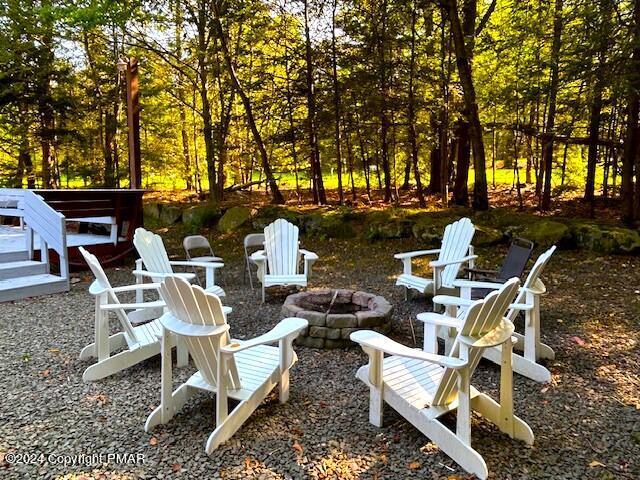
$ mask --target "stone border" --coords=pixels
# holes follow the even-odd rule
[[[337,310],[345,310],[348,304],[353,304],[357,310],[353,312],[335,313],[327,314],[314,309],[314,305],[325,307],[332,299],[337,289],[321,289],[322,290],[310,290],[289,295],[282,306],[281,313],[283,317],[290,317],[294,316],[306,319],[309,323],[308,327],[302,331],[296,342],[301,345],[316,348],[340,348],[354,345],[349,338],[352,332],[362,329],[369,329],[385,334],[391,331],[393,307],[384,297],[366,292],[337,288],[338,294],[334,304]]]

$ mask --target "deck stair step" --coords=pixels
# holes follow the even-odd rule
[[[0,263],[0,280],[14,279],[16,278],[47,273],[47,267],[45,263],[32,260],[21,260],[17,261],[13,261]]]
[[[39,273],[15,278],[11,278],[0,280],[0,302],[8,301],[41,295],[63,292],[68,290],[68,280],[56,275],[44,273]]]
[[[18,261],[24,260],[28,260],[29,256],[27,251],[8,251],[4,252],[0,251],[0,263]]]

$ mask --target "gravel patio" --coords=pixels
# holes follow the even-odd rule
[[[358,348],[324,351],[297,346],[299,361],[291,373],[291,396],[288,404],[279,405],[275,391],[232,439],[207,458],[203,446],[215,423],[213,397],[198,396],[169,423],[148,434],[143,431],[144,420],[159,401],[160,363],[157,357],[99,382],[83,384],[82,373],[89,363],[78,361],[79,351],[93,339],[93,300],[87,291],[91,274],[82,273],[70,292],[0,305],[0,370],[1,374],[0,477],[9,479],[40,478],[340,478],[409,479],[470,478],[465,472],[387,406],[385,428],[379,429],[368,423],[368,389],[353,377],[358,367],[366,362],[366,355]],[[594,253],[560,251],[552,259],[544,277],[550,292],[543,300],[543,340],[556,351],[557,359],[549,364],[554,382],[543,385],[515,374],[515,412],[531,426],[536,437],[533,448],[509,439],[486,421],[474,417],[472,443],[486,461],[492,479],[640,479],[640,257],[596,257]],[[392,286],[401,266],[391,254],[415,248],[415,242],[402,240],[373,243],[325,240],[304,242],[306,247],[319,253],[311,286],[349,288],[381,294],[395,306],[392,337],[407,345],[413,344],[408,319],[430,308],[430,303],[416,296],[406,303],[401,289]],[[260,305],[259,292],[242,285],[241,236],[231,235],[213,248],[226,260],[223,285],[234,312],[228,319],[234,338],[249,338],[265,332],[279,320],[283,295],[268,295],[266,304]],[[9,464],[5,454],[143,454],[144,462],[69,466],[36,460],[35,464]],[[471,383],[496,397],[499,378],[499,367],[483,360]],[[120,285],[134,281],[129,268],[107,270],[112,283]],[[497,263],[505,252],[503,247],[480,250],[482,265]],[[181,382],[193,372],[193,367],[173,371]]]

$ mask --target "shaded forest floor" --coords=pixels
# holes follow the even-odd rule
[[[538,207],[538,198],[532,184],[523,189],[519,198],[516,188],[497,184],[495,188],[489,186],[489,202],[491,207],[506,207],[523,212],[543,216],[557,216],[574,218],[593,219],[613,224],[619,223],[620,211],[620,198],[609,198],[597,197],[594,202],[583,201],[582,192],[568,191],[553,198],[552,207],[548,212],[541,212]],[[384,202],[382,193],[376,189],[371,191],[371,199],[364,189],[356,189],[355,197],[350,190],[344,190],[344,204],[351,207],[364,209],[397,207],[412,209],[420,208],[415,189],[398,189],[393,202],[389,204]],[[227,207],[242,205],[256,207],[270,204],[271,198],[264,189],[255,189],[248,190],[226,193],[221,205]],[[153,201],[186,203],[202,201],[208,198],[208,193],[198,196],[195,192],[186,190],[176,191],[157,190],[145,194],[145,202]],[[314,208],[313,197],[309,189],[301,189],[299,196],[295,190],[282,190],[287,206],[296,206]],[[441,195],[426,195],[426,210],[444,210]],[[337,190],[329,188],[326,192],[329,205],[339,206],[339,195]]]
[[[368,361],[360,348],[322,351],[297,346],[299,361],[291,373],[291,398],[287,404],[279,405],[275,391],[231,440],[207,457],[203,445],[216,424],[214,398],[198,395],[168,424],[145,434],[144,421],[159,400],[160,370],[157,357],[104,380],[88,384],[82,383],[81,374],[90,363],[78,361],[78,352],[93,339],[93,301],[87,290],[92,278],[84,272],[69,293],[0,304],[0,365],[3,420],[0,424],[0,477],[13,479],[42,478],[211,478],[470,479],[447,455],[387,406],[385,426],[381,430],[368,423],[368,390],[354,376],[357,368]],[[546,386],[515,374],[515,412],[532,426],[536,439],[532,448],[512,440],[481,418],[473,417],[472,443],[485,459],[492,479],[640,479],[640,257],[605,256],[583,251],[562,251],[555,253],[544,276],[550,293],[542,299],[542,339],[556,351],[556,359],[547,363],[554,380]],[[373,242],[302,237],[303,246],[319,253],[310,287],[340,287],[361,289],[384,295],[395,306],[393,339],[413,346],[408,320],[431,308],[429,300],[416,296],[408,302],[393,282],[402,267],[391,255],[415,247],[413,238]],[[222,282],[227,294],[224,302],[235,309],[229,320],[233,337],[248,338],[265,332],[279,320],[283,295],[271,294],[264,305],[243,281],[242,237],[248,230],[215,237],[215,252],[226,259]],[[1,457],[8,452],[36,453],[143,453],[144,464],[114,464],[72,467],[60,465],[10,465]],[[500,368],[483,360],[471,382],[497,399]],[[479,248],[479,266],[495,266],[506,252],[506,246]],[[182,258],[180,229],[161,229],[173,257]],[[131,283],[130,266],[106,271],[115,284]],[[175,369],[176,382],[185,380],[194,368]]]

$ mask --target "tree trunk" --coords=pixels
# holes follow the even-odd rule
[[[472,205],[475,210],[488,210],[488,198],[485,157],[482,127],[480,121],[475,89],[472,76],[471,64],[467,54],[464,35],[458,11],[457,0],[446,0],[447,11],[450,23],[456,57],[456,62],[460,79],[462,85],[465,108],[469,115],[468,119],[470,126],[470,138],[474,156],[474,189]]]
[[[289,57],[287,47],[285,47],[285,59],[286,88],[287,110],[287,116],[291,133],[291,153],[293,162],[297,197],[300,203],[302,199],[299,181],[299,163],[297,149],[296,127],[295,125],[293,113],[294,112],[293,99],[291,88]]]
[[[610,40],[611,28],[611,11],[613,5],[611,0],[599,0],[598,5],[599,12],[601,16],[601,23],[597,31],[598,35],[599,47],[596,57],[597,64],[590,108],[589,135],[589,143],[587,166],[587,175],[585,189],[584,199],[593,202],[595,195],[595,181],[598,156],[598,144],[601,122],[601,112],[603,104],[603,93],[605,77],[605,66]]]
[[[589,139],[590,143],[588,147],[587,168],[587,173],[585,187],[584,198],[586,201],[593,202],[595,197],[595,181],[598,156],[598,143],[601,120],[602,98],[602,90],[600,80],[597,78],[590,107],[589,134]]]
[[[468,175],[471,157],[470,126],[467,109],[463,109],[462,114],[457,130],[458,144],[457,142],[456,175],[453,191],[453,204],[465,206],[468,204]],[[462,28],[465,39],[466,50],[469,64],[472,63],[475,40],[475,28],[477,9],[477,0],[464,0],[463,5],[463,15]]]
[[[543,140],[542,170],[544,181],[543,191],[540,206],[542,210],[549,210],[551,206],[551,181],[553,164],[554,134],[557,97],[559,86],[559,61],[561,44],[562,26],[562,18],[563,0],[555,0],[552,49],[551,52],[551,77],[549,89],[549,94],[547,116],[547,121],[545,127],[545,137]]]
[[[390,124],[387,110],[387,106],[389,93],[388,88],[386,48],[388,39],[387,36],[387,0],[383,0],[382,5],[381,31],[378,37],[378,54],[380,61],[379,67],[380,106],[380,119],[381,127],[380,132],[381,154],[382,165],[384,176],[384,202],[388,203],[392,201],[391,177],[389,157],[388,132]],[[378,176],[380,175],[378,168]]]
[[[219,5],[215,1],[214,6],[215,15],[214,21],[228,72],[235,89],[242,101],[247,119],[249,125],[260,154],[262,166],[269,187],[272,195],[272,202],[276,204],[284,204],[284,198],[281,193],[274,177],[269,163],[268,156],[262,137],[257,127],[253,113],[252,106],[250,100],[243,89],[236,74],[224,31],[220,19]]]
[[[417,194],[420,207],[424,208],[426,205],[419,168],[419,155],[416,130],[415,127],[416,120],[415,103],[415,89],[414,84],[416,57],[416,30],[417,12],[416,1],[412,1],[411,22],[411,32],[410,55],[408,97],[408,110],[407,114],[408,126],[408,139],[410,146],[410,159],[407,160],[407,171],[405,175],[405,183],[408,183],[408,174],[412,164],[415,177]]]
[[[341,206],[344,202],[344,196],[342,180],[341,136],[340,119],[340,95],[337,68],[337,56],[336,33],[336,20],[337,0],[333,0],[332,19],[332,69],[334,116],[334,136],[336,156],[336,164],[338,184],[339,203]]]
[[[193,190],[192,172],[189,147],[189,142],[187,130],[187,123],[186,118],[184,86],[178,85],[177,90],[179,115],[180,121],[180,130],[183,160],[184,178],[187,190]],[[175,15],[174,19],[175,27],[175,41],[176,57],[182,62],[182,24],[183,20],[181,0],[175,0]],[[180,82],[179,74],[176,74],[176,81]]]
[[[312,187],[314,203],[321,205],[326,204],[326,195],[324,187],[317,133],[316,116],[315,84],[314,79],[312,51],[309,22],[308,0],[304,0],[304,18],[305,40],[306,83],[307,89],[307,105],[308,109],[307,128],[309,140],[310,152],[310,162],[312,181]]]
[[[464,206],[468,206],[468,175],[470,164],[471,145],[469,135],[470,131],[468,122],[461,120],[457,126],[456,165],[456,174],[453,191],[453,203],[457,205]]]
[[[640,182],[640,127],[639,123],[640,95],[640,0],[634,0],[634,13],[631,25],[634,48],[632,58],[628,65],[627,120],[622,171],[622,221],[630,225],[638,218],[640,198],[639,186]],[[636,189],[634,195],[634,186],[633,182],[634,168],[636,176]]]

